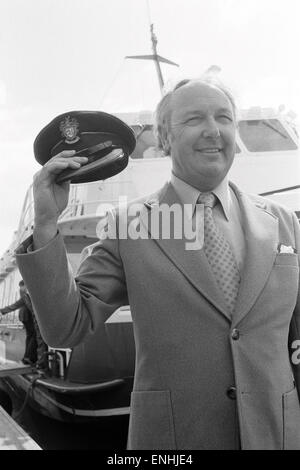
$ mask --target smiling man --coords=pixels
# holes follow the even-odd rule
[[[141,209],[135,220],[136,224],[149,234],[149,238],[112,237],[99,241],[82,264],[75,281],[70,273],[62,237],[57,230],[57,218],[67,205],[68,187],[55,182],[57,176],[64,168],[79,168],[86,160],[64,151],[52,158],[36,176],[34,184],[35,206],[35,225],[33,237],[19,248],[17,258],[21,273],[26,282],[47,344],[59,347],[73,347],[87,337],[119,307],[130,303],[136,343],[136,364],[128,440],[128,449],[300,449],[299,366],[290,360],[293,349],[300,339],[299,258],[300,240],[299,225],[295,215],[282,207],[260,197],[246,195],[227,179],[234,158],[236,125],[235,108],[232,96],[222,85],[202,80],[184,80],[165,96],[158,105],[156,116],[158,144],[172,160],[172,179],[157,193],[141,200]],[[191,207],[186,217],[194,218],[200,213],[199,230],[203,232],[202,243],[197,250],[187,250],[185,235],[180,239],[153,236],[151,217],[163,206]],[[120,227],[128,210],[123,208],[114,214]]]
[[[229,98],[229,93],[225,94],[221,89],[198,81],[191,81],[190,83],[178,88],[169,98],[169,131],[165,138],[171,151],[173,167],[173,173],[187,183],[203,191],[209,191],[216,188],[223,180],[227,174],[232,164],[235,150],[235,139],[236,125],[234,105]]]

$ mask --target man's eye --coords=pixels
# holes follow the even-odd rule
[[[232,117],[228,115],[220,115],[219,118],[225,121],[232,122]]]
[[[201,118],[199,117],[192,117],[188,119],[187,119],[186,123],[191,125],[195,124],[199,122]]]

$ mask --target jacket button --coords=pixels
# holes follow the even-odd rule
[[[231,338],[234,340],[238,340],[240,336],[240,333],[238,329],[233,329],[231,334]]]
[[[232,400],[236,400],[236,389],[235,387],[232,387],[228,388],[228,389],[226,393],[229,399],[230,398]]]

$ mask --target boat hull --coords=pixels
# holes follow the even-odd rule
[[[46,372],[36,370],[29,374],[7,374],[2,380],[12,398],[16,397],[26,405],[30,406],[40,413],[55,420],[70,422],[88,422],[111,416],[128,415],[130,411],[130,397],[133,384],[135,355],[132,322],[113,322],[99,327],[92,339],[76,347],[72,351],[51,349],[52,353],[56,351],[63,362],[63,374],[61,374],[62,368],[54,368],[50,362],[50,370]],[[0,335],[3,339],[1,360],[3,368],[20,366],[25,347],[25,337],[24,330],[17,328],[1,327]],[[68,352],[68,360],[66,360],[66,352]]]

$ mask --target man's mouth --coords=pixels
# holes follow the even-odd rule
[[[223,149],[219,148],[215,147],[215,148],[210,147],[208,148],[203,148],[197,149],[199,152],[204,153],[209,153],[213,154],[218,153]]]

